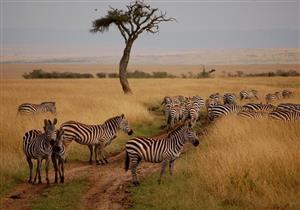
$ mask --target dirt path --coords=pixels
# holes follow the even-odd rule
[[[83,172],[88,173],[89,181],[92,185],[82,199],[85,205],[86,209],[116,210],[123,209],[130,206],[126,198],[128,197],[128,193],[127,189],[130,184],[131,178],[130,172],[124,172],[124,152],[123,152],[114,156],[109,159],[109,164],[100,166],[92,165],[88,165],[88,163],[83,163],[79,162],[71,163],[65,174],[66,182],[68,182],[75,178]],[[26,183],[22,183],[14,188],[13,192],[8,195],[2,202],[1,209],[29,210],[34,199],[42,194],[44,190],[49,187],[45,184],[39,184],[33,185]],[[159,165],[155,164],[141,164],[139,172],[143,175],[149,174],[158,169]],[[52,173],[49,177],[53,177]]]

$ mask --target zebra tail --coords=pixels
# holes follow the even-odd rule
[[[129,167],[129,162],[130,164],[128,152],[125,150],[125,171],[128,171]]]

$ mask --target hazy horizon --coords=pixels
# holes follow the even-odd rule
[[[132,55],[145,54],[154,54],[184,52],[214,49],[277,48],[300,48],[299,31],[299,1],[245,1],[189,1],[185,2],[175,1],[146,1],[153,6],[167,12],[168,16],[175,17],[179,22],[162,23],[160,27],[160,33],[156,35],[143,34],[136,42],[132,51]],[[123,38],[114,28],[103,34],[89,34],[92,20],[104,16],[109,5],[122,9],[130,1],[49,1],[45,0],[39,1],[27,1],[1,0],[1,25],[2,45],[1,56],[58,56],[62,55],[79,56],[119,56],[122,52],[124,45]]]

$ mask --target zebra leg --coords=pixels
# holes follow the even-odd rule
[[[64,162],[63,158],[60,158],[59,162],[60,160],[60,172],[61,170],[60,178],[60,182],[63,183],[64,183]]]
[[[93,145],[88,145],[88,147],[90,151],[90,156],[89,163],[92,164],[93,160],[92,162],[93,150]]]
[[[106,164],[103,162],[103,155],[104,149],[103,148],[104,146],[100,144],[98,145],[98,149],[99,157],[101,157],[97,160],[97,164],[99,165],[102,164]]]
[[[134,157],[130,157],[130,164],[132,176],[132,182],[134,186],[138,186],[140,184],[137,178],[137,173],[136,175],[137,168],[139,164],[140,160],[138,157],[132,158]]]
[[[161,183],[161,179],[165,171],[168,161],[169,160],[164,160],[162,163],[161,169],[160,176],[158,180],[158,184],[160,184]]]
[[[55,172],[55,179],[54,183],[57,183],[58,181],[58,170],[57,161],[55,157],[54,156],[53,154],[52,156],[52,161]]]
[[[41,159],[37,159],[38,164],[37,165],[37,169],[38,179],[38,183],[41,184],[42,183],[41,176],[41,172],[42,160]]]
[[[31,183],[32,183],[32,176],[33,164],[31,158],[27,157],[27,161],[29,166],[30,173],[28,182]]]
[[[99,146],[100,145],[94,145],[94,149],[95,161],[97,165],[98,163],[98,152],[99,148],[98,150]]]
[[[170,160],[169,163],[169,172],[172,177],[173,174],[174,164],[175,160]]]
[[[46,165],[45,169],[46,173],[46,181],[48,185],[50,184],[49,177],[49,173],[48,175],[49,169],[50,158],[48,156],[45,161],[46,161],[45,165]]]
[[[106,151],[104,148],[102,151],[102,155],[103,159],[106,164],[108,163],[108,161],[106,157],[107,152]]]

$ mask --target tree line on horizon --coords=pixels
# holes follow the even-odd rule
[[[143,79],[152,78],[195,78],[193,79],[202,78],[212,78],[211,70],[207,72],[204,68],[201,72],[196,73],[188,72],[184,74],[176,75],[163,71],[159,71],[150,73],[141,71],[140,70],[136,70],[132,72],[128,71],[126,76],[129,78],[139,78]],[[88,73],[62,72],[47,72],[40,69],[36,69],[22,75],[24,79],[66,79],[95,78],[94,74]],[[254,73],[245,73],[241,71],[236,71],[235,73],[227,72],[222,71],[221,77],[259,77],[290,76],[300,76],[300,73],[295,70],[290,70],[286,71],[282,70],[277,70],[273,72],[272,71],[268,72]],[[104,72],[100,72],[96,73],[96,77],[101,79],[108,78],[119,78],[119,73]]]

